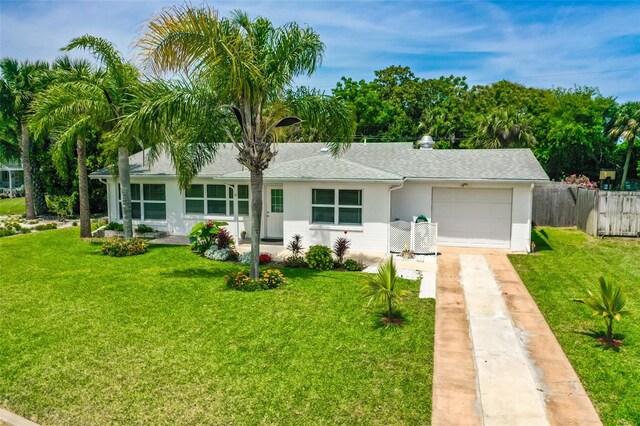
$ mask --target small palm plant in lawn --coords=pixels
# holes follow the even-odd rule
[[[388,325],[394,324],[399,325],[403,322],[394,309],[400,302],[402,298],[407,292],[398,288],[397,281],[397,272],[392,256],[386,261],[380,265],[376,274],[370,278],[366,288],[367,292],[365,296],[369,298],[368,306],[373,303],[384,306],[387,311],[386,317],[382,318],[382,322]]]
[[[577,302],[583,303],[594,311],[593,315],[602,317],[605,321],[607,327],[605,339],[598,339],[602,343],[608,346],[621,346],[621,341],[613,338],[613,321],[621,321],[622,315],[629,314],[624,309],[626,303],[626,299],[622,293],[621,288],[607,283],[604,277],[600,277],[600,295],[594,295],[591,291],[587,290],[589,297],[584,299],[576,299]]]

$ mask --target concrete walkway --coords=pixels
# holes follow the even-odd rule
[[[4,425],[17,426],[39,426],[38,424],[4,409],[0,408],[0,426]]]
[[[540,312],[504,253],[477,252],[465,253],[457,250],[443,253],[438,259],[432,424],[440,425],[596,425],[601,423],[578,378]]]
[[[483,421],[485,425],[548,425],[542,394],[537,388],[528,360],[520,344],[516,330],[512,322],[498,284],[484,256],[477,254],[460,254],[460,278],[466,303],[478,381]]]

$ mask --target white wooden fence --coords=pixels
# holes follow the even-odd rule
[[[578,192],[577,207],[577,226],[589,235],[608,236],[619,236],[640,237],[640,192],[626,191],[609,191],[591,190],[580,188]]]
[[[418,222],[418,223],[398,220],[390,223],[389,240],[389,251],[392,253],[400,253],[406,248],[417,254],[437,254],[437,223]]]

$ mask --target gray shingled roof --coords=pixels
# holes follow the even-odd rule
[[[337,159],[333,158],[330,153],[321,151],[324,145],[320,143],[283,143],[278,146],[278,152],[269,168],[265,172],[265,178],[275,180],[353,180],[376,181],[398,181],[404,178],[415,179],[455,180],[528,181],[548,181],[548,177],[529,149],[453,150],[414,150],[411,143],[385,143],[353,144],[349,150]],[[202,169],[198,176],[232,179],[249,179],[249,172],[237,162],[235,148],[229,144],[224,144],[213,162]],[[143,165],[141,152],[130,157],[132,176],[175,176],[175,171],[168,157],[163,155],[151,165]],[[93,178],[109,176],[108,169],[102,169],[91,174]]]

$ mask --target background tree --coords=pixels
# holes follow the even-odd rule
[[[216,146],[224,140],[213,138],[222,130],[238,152],[238,161],[250,170],[251,196],[251,224],[252,246],[251,277],[258,278],[262,206],[263,174],[276,154],[276,144],[283,133],[280,129],[297,123],[306,117],[295,117],[296,113],[313,112],[313,121],[317,127],[332,126],[335,139],[327,142],[335,156],[348,147],[352,137],[352,119],[347,108],[335,99],[312,94],[287,102],[286,91],[292,88],[295,76],[313,74],[321,62],[324,49],[318,35],[310,28],[291,23],[276,28],[269,20],[260,17],[252,20],[243,12],[235,12],[228,18],[220,18],[215,10],[206,6],[197,8],[186,5],[168,8],[151,20],[139,43],[145,61],[156,73],[177,72],[184,76],[181,82],[157,83],[149,85],[148,102],[129,117],[129,125],[159,135],[166,126],[175,126],[176,130],[166,140],[169,152],[203,150],[214,156]],[[180,173],[180,165],[174,160],[182,189],[187,188],[191,176]],[[194,128],[203,130],[199,145],[194,137]],[[227,119],[220,119],[217,109],[226,111]],[[231,128],[229,117],[237,122]],[[208,123],[209,129],[204,126],[196,123]],[[201,148],[207,143],[212,149]]]
[[[619,139],[626,143],[626,152],[621,181],[619,189],[624,190],[628,176],[632,153],[634,149],[634,143],[640,132],[640,102],[627,102],[619,107],[616,112],[612,126],[608,133],[611,138],[617,141]]]
[[[575,88],[570,90],[564,89],[552,90],[553,98],[549,104],[549,110],[539,121],[538,125],[543,131],[534,152],[546,171],[552,179],[560,180],[573,173],[587,175],[593,180],[597,180],[600,168],[612,167],[618,162],[615,150],[615,143],[607,136],[605,131],[614,111],[615,103],[613,99],[602,97],[596,89],[590,88]]]
[[[5,58],[0,61],[0,68],[2,75],[0,82],[0,100],[4,105],[2,106],[5,137],[11,132],[15,134],[15,129],[19,129],[17,133],[20,138],[20,155],[24,176],[26,219],[34,219],[36,215],[36,208],[33,173],[31,161],[32,142],[28,127],[28,119],[30,104],[41,83],[38,75],[49,68],[47,63],[38,61],[34,62],[26,61],[21,63],[9,58]],[[15,128],[8,122],[13,119],[16,123]],[[8,143],[4,146],[13,145]]]
[[[382,95],[374,82],[356,81],[349,78],[342,77],[341,81],[337,83],[336,87],[332,91],[333,95],[347,103],[352,111],[356,125],[355,134],[358,141],[368,140],[374,142],[387,140],[388,133],[398,112],[394,106],[389,102],[382,99]]]
[[[80,60],[72,60],[65,56],[57,60],[53,66],[52,76],[53,82],[43,91],[38,94],[32,103],[33,114],[30,119],[30,127],[36,136],[48,134],[55,140],[51,150],[51,155],[58,172],[62,177],[69,179],[66,161],[70,150],[75,146],[77,161],[78,185],[80,221],[80,237],[91,237],[89,186],[86,142],[93,140],[93,136],[100,124],[94,120],[93,115],[86,115],[86,111],[75,111],[67,107],[71,102],[69,98],[68,83],[75,84],[99,84],[104,75],[95,72],[88,61]]]
[[[468,93],[468,87],[465,77],[448,76],[424,81],[426,92],[425,98],[426,102],[418,127],[419,133],[430,135],[436,142],[436,148],[456,148],[460,146],[461,141],[465,139],[467,131],[465,123],[468,118],[468,113],[465,104]]]

